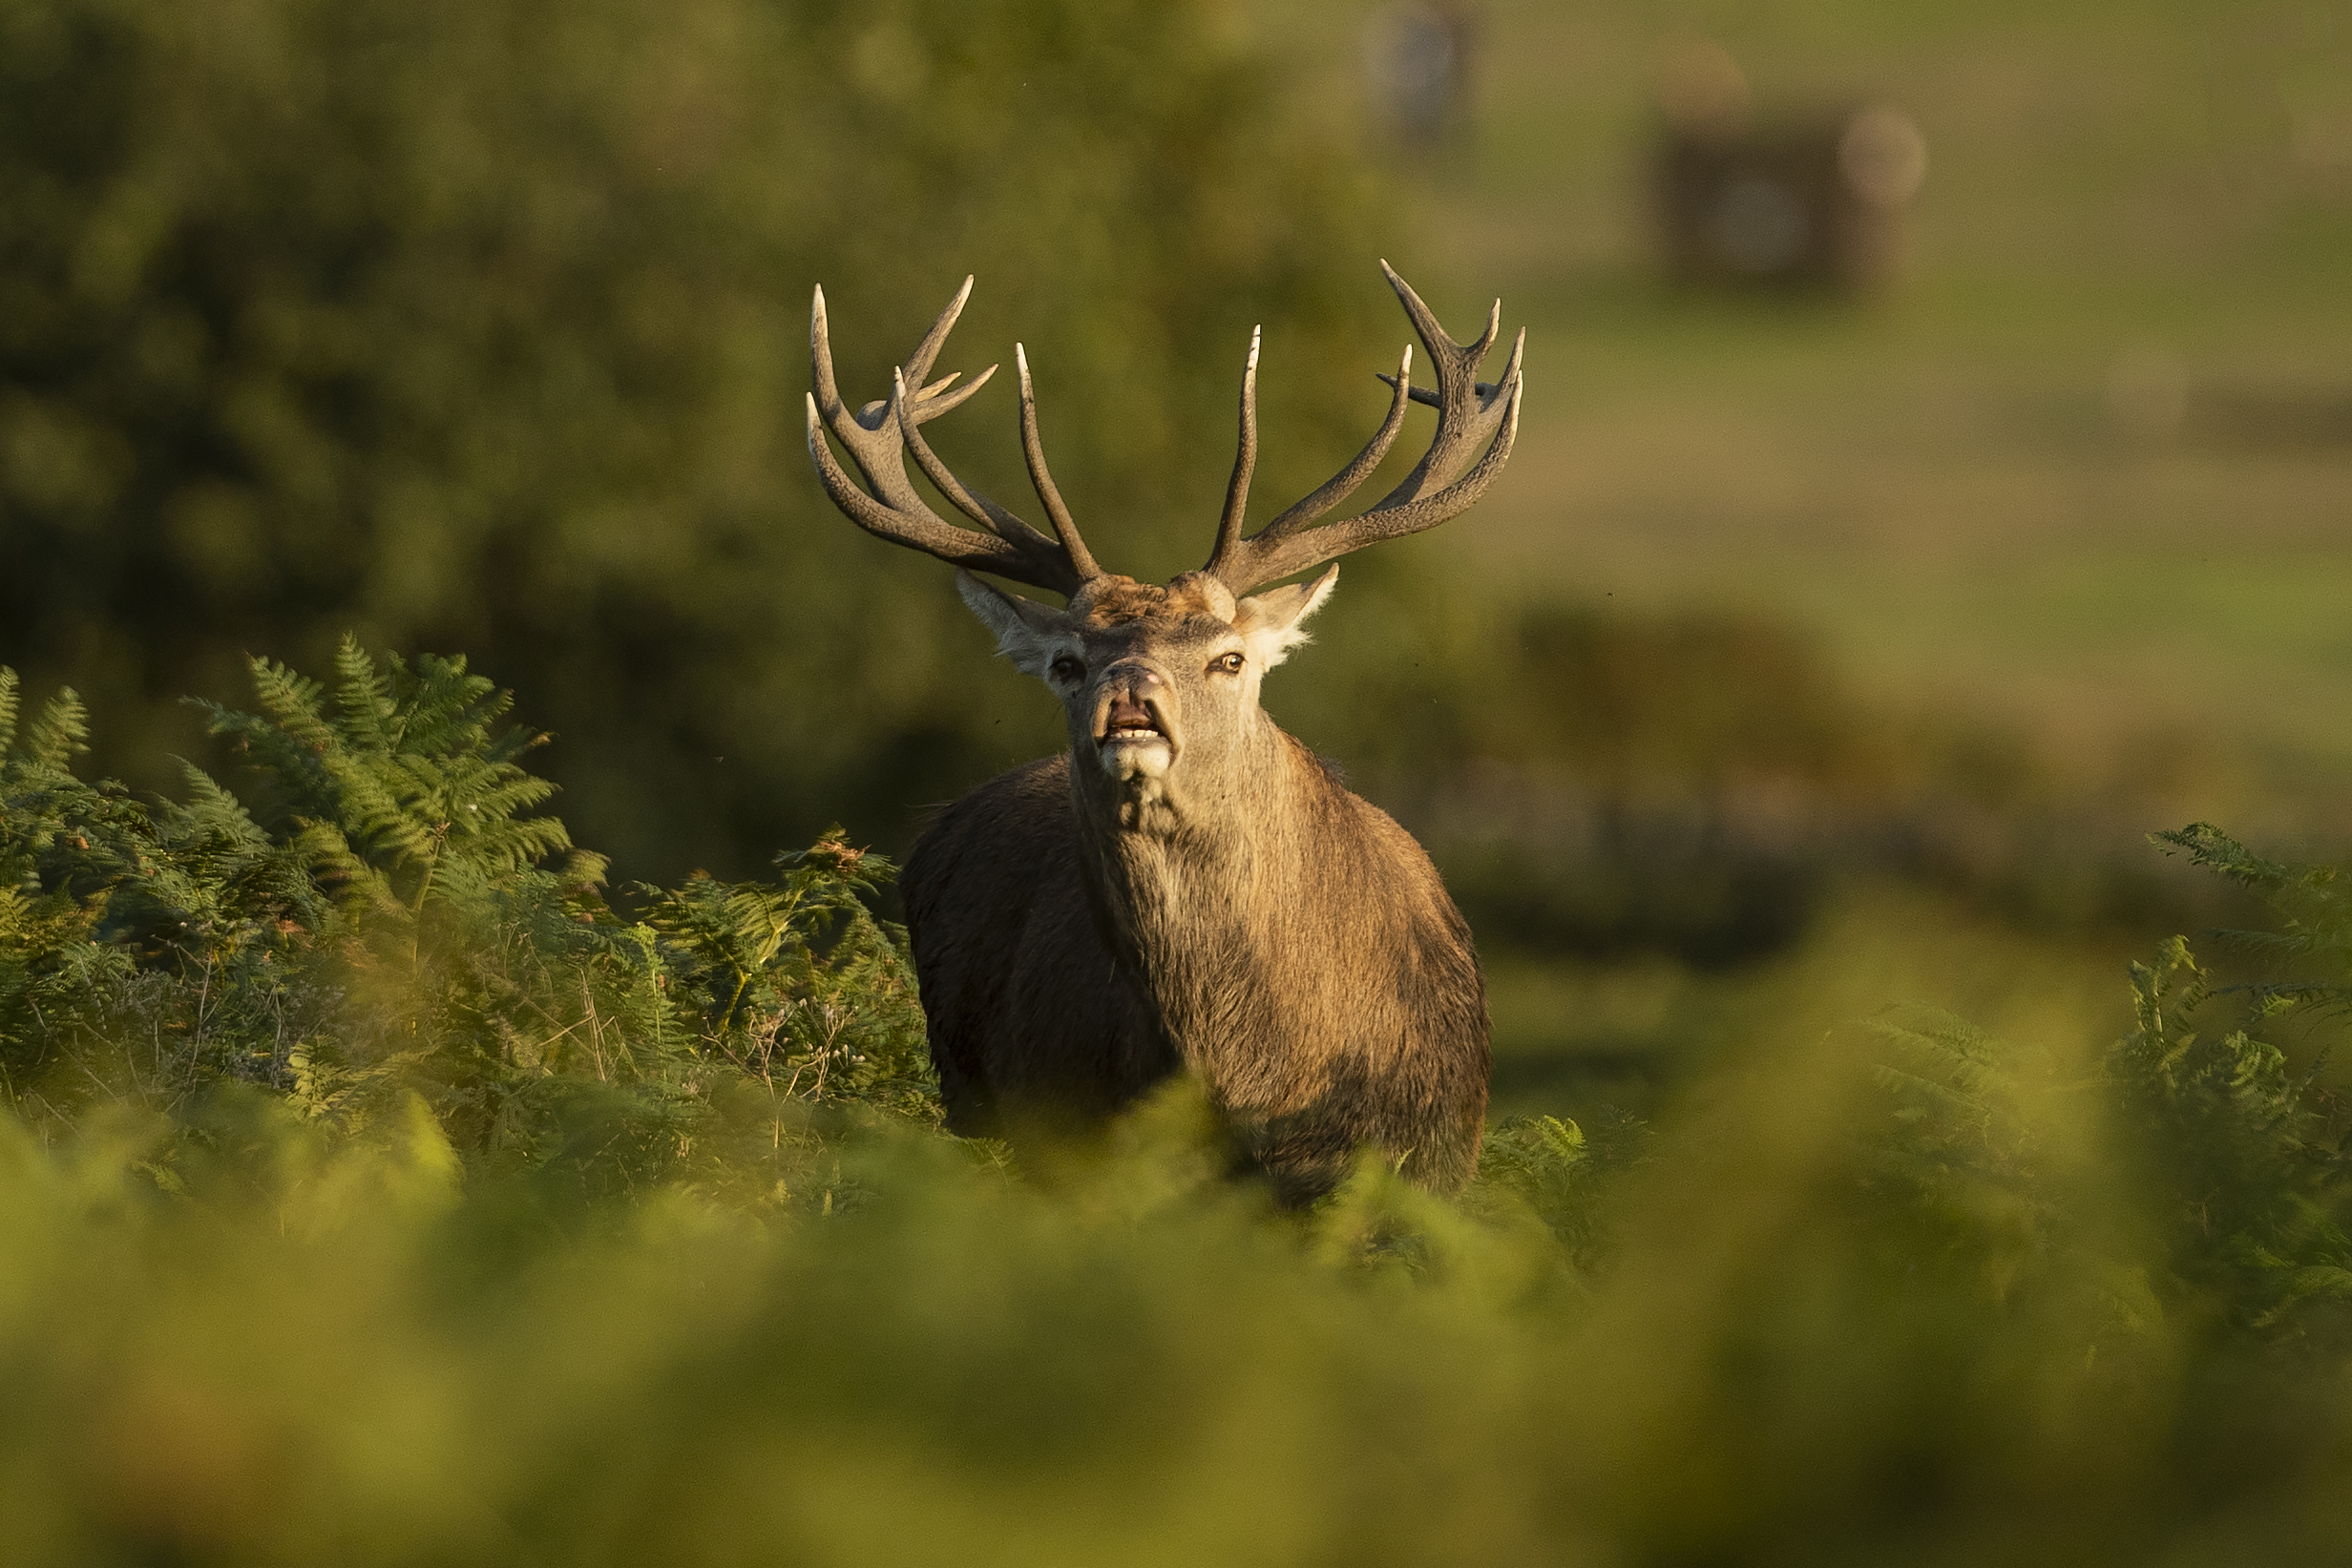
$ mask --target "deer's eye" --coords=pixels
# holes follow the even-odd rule
[[[1074,657],[1065,654],[1054,659],[1049,668],[1049,674],[1059,683],[1073,685],[1082,682],[1085,677],[1085,669],[1083,663]]]
[[[1230,675],[1239,675],[1245,666],[1245,657],[1240,651],[1233,651],[1224,655],[1212,661],[1211,670]]]

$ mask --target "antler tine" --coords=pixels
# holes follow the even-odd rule
[[[842,411],[830,347],[829,317],[823,290],[820,283],[813,288],[810,324],[812,396],[819,405],[826,423],[830,426],[836,422]]]
[[[1221,528],[1219,548],[1208,570],[1237,596],[1380,540],[1434,527],[1473,505],[1505,463],[1514,441],[1521,403],[1524,331],[1519,334],[1500,382],[1490,385],[1476,381],[1476,369],[1500,335],[1500,301],[1491,308],[1484,332],[1469,345],[1453,341],[1411,286],[1383,261],[1383,269],[1432,361],[1438,386],[1433,394],[1410,385],[1410,346],[1396,377],[1380,377],[1395,388],[1390,410],[1381,429],[1349,467],[1249,539],[1227,539]],[[1430,447],[1407,477],[1373,508],[1355,517],[1310,531],[1310,525],[1339,504],[1378,466],[1400,429],[1407,404],[1418,401],[1436,405],[1439,420]],[[1486,450],[1465,476],[1456,477],[1482,443]]]
[[[1500,300],[1491,306],[1487,329],[1469,345],[1455,343],[1414,289],[1383,260],[1382,270],[1399,299],[1430,356],[1438,384],[1438,427],[1431,445],[1412,472],[1372,509],[1375,512],[1410,500],[1450,480],[1479,443],[1491,434],[1504,417],[1498,394],[1501,383],[1481,400],[1474,373],[1499,335]]]
[[[954,391],[955,372],[911,394],[928,373],[972,288],[969,277],[906,362],[893,372],[892,396],[851,413],[840,399],[830,345],[830,328],[822,288],[813,292],[811,315],[811,391],[807,400],[808,440],[812,460],[829,496],[854,523],[878,536],[955,564],[1068,595],[1099,572],[1090,558],[1066,552],[1009,512],[960,485],[922,442],[915,428],[957,407],[987,383],[995,367]],[[902,454],[912,446],[924,470],[959,508],[996,532],[983,533],[947,523],[920,498],[905,470]],[[867,485],[861,490],[837,461],[825,435],[828,430],[848,451]]]
[[[1086,547],[1048,470],[1039,430],[1034,391],[1023,345],[1016,344],[1016,361],[1020,398],[1020,421],[1024,455],[1033,484],[1062,550],[1082,580],[1102,575]]]
[[[947,390],[961,373],[952,371],[926,387],[923,382],[974,287],[974,279],[970,275],[899,369],[907,383],[918,389],[912,401],[917,425],[951,411],[978,391],[995,373],[994,365],[958,390]],[[830,337],[820,286],[816,292],[812,329],[821,362],[818,376],[821,404],[838,405],[830,352]],[[890,400],[874,400],[857,411],[857,423],[867,430],[883,429]],[[840,434],[840,420],[828,409],[828,423]]]
[[[1241,398],[1238,448],[1215,546],[1207,572],[1216,575],[1221,563],[1227,562],[1240,540],[1258,445],[1255,392],[1263,326],[1253,326],[1251,343],[1246,364]]]
[[[975,275],[967,275],[959,288],[902,366],[905,382],[917,388],[923,388],[936,356],[958,319],[975,284]],[[964,390],[967,395],[986,379],[984,375]],[[954,378],[952,372],[940,385]]]
[[[991,529],[1003,539],[1033,554],[1052,554],[1060,546],[1025,521],[983,494],[965,486],[941,462],[919,432],[919,420],[905,396],[903,372],[894,372],[894,389],[901,435],[927,477],[966,515]],[[975,387],[996,372],[993,366],[973,384]]]

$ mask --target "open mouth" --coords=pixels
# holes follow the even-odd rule
[[[1113,703],[1105,717],[1105,728],[1098,742],[1102,746],[1156,742],[1166,743],[1168,738],[1150,708],[1142,702],[1124,699]]]
[[[1097,760],[1106,773],[1127,789],[1149,788],[1172,767],[1177,747],[1153,704],[1123,692],[1109,703],[1101,720],[1102,727],[1097,742]]]

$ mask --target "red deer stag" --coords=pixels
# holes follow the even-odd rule
[[[1159,587],[1100,569],[1047,472],[1025,355],[1017,345],[1021,443],[1051,537],[956,479],[919,431],[986,383],[926,378],[972,287],[970,279],[895,374],[891,395],[853,413],[837,393],[822,289],[812,303],[808,449],[831,500],[868,533],[956,564],[958,592],[1020,671],[1041,679],[1065,708],[1070,750],[999,776],[955,802],[920,838],[902,877],[914,953],[950,1127],[963,1134],[1013,1136],[1092,1125],[1177,1072],[1194,1073],[1249,1154],[1294,1199],[1328,1188],[1356,1146],[1372,1143],[1428,1187],[1455,1190],[1475,1170],[1491,1064],[1482,980],[1465,923],[1418,843],[1259,708],[1261,678],[1307,638],[1302,623],[1331,595],[1338,567],[1285,587],[1264,588],[1371,543],[1435,527],[1472,505],[1505,463],[1517,429],[1523,331],[1496,385],[1474,379],[1499,334],[1500,302],[1475,344],[1454,343],[1413,289],[1382,264],[1436,369],[1435,392],[1413,386],[1408,344],[1384,423],[1360,453],[1327,483],[1248,536],[1242,529],[1255,449],[1256,334],[1243,377],[1238,453],[1210,560]],[[1316,527],[1375,471],[1415,401],[1438,408],[1433,445],[1396,491],[1361,515]],[[948,523],[916,493],[903,452],[978,530]],[[976,572],[1067,596],[1060,609],[998,590]],[[830,429],[866,478],[852,483],[826,440]]]

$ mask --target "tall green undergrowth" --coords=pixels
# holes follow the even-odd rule
[[[1182,1083],[1134,1112],[1087,1157],[1032,1175],[939,1131],[903,941],[865,902],[891,868],[836,835],[779,859],[769,879],[614,889],[555,817],[504,695],[456,659],[374,659],[346,643],[329,683],[257,661],[254,711],[208,710],[230,763],[154,800],[74,772],[88,720],[69,695],[28,709],[0,677],[0,1506],[10,1553],[40,1561],[1551,1562],[2232,1561],[2327,1552],[2352,1478],[2352,1356],[2343,1122],[2320,1057],[2345,992],[2346,904],[2332,870],[2265,862],[2205,826],[2166,839],[2279,906],[2283,930],[2234,940],[2271,970],[2233,984],[2180,940],[2130,976],[2134,1024],[2112,1045],[2005,1041],[1920,1007],[1821,1036],[1760,1007],[1748,1047],[1651,1126],[1549,1116],[1491,1128],[1480,1177],[1459,1202],[1429,1198],[1371,1159],[1312,1213],[1289,1214],[1228,1174],[1208,1109]]]
[[[238,763],[238,792],[190,763],[183,800],[145,800],[72,771],[87,721],[71,692],[20,720],[13,676],[0,677],[0,1068],[18,1111],[54,1127],[113,1105],[171,1115],[233,1084],[277,1097],[298,1117],[353,1136],[419,1100],[471,1162],[568,1163],[630,1187],[691,1168],[743,1177],[737,1163],[697,1157],[763,1137],[781,1160],[815,1113],[931,1117],[934,1098],[902,932],[875,921],[864,899],[892,868],[834,836],[777,859],[774,880],[732,885],[699,873],[674,888],[606,889],[602,857],[575,847],[559,819],[536,812],[554,791],[522,762],[546,737],[507,722],[509,698],[456,659],[376,661],[346,640],[330,688],[265,659],[253,663],[257,713],[211,707],[208,725]]]

